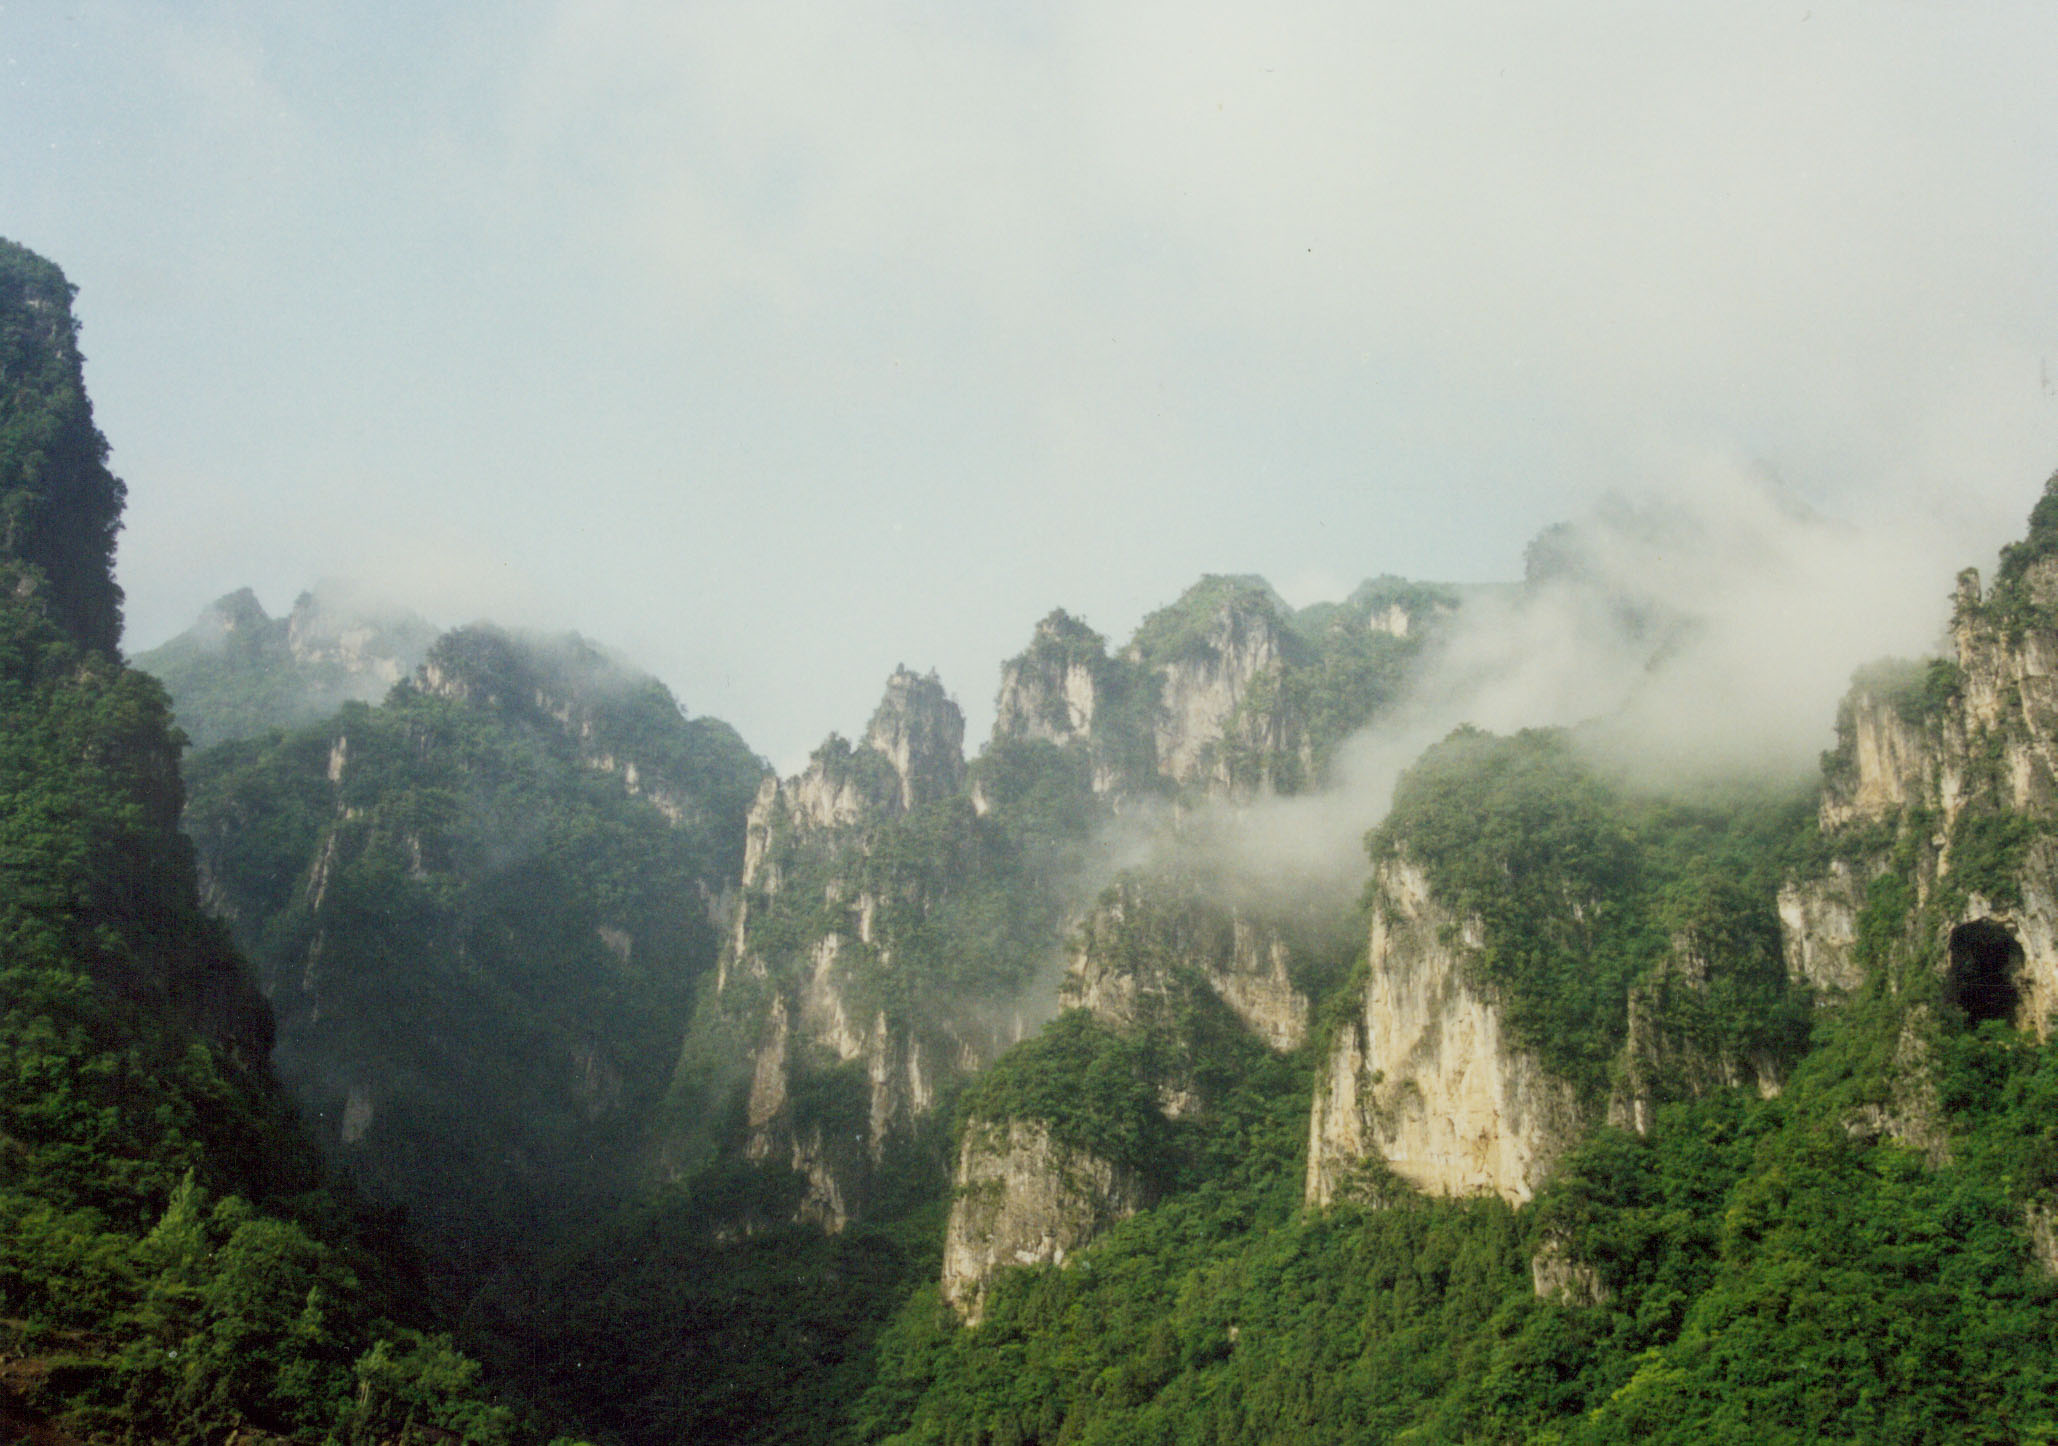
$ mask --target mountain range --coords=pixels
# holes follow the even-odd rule
[[[1485,589],[1376,577],[1338,603],[1292,609],[1261,578],[1209,575],[1117,644],[1058,610],[1000,667],[992,736],[968,754],[963,711],[935,675],[896,669],[870,719],[781,778],[739,736],[596,643],[474,624],[448,630],[332,582],[273,621],[247,590],[221,599],[182,637],[124,665],[110,561],[121,497],[85,402],[62,275],[15,247],[0,278],[11,392],[0,447],[6,578],[6,1002],[0,1406],[23,1425],[84,1440],[476,1440],[916,1442],[2040,1440],[2058,1427],[2058,478],[1990,580],[1963,573],[1939,657],[1868,665],[1853,678],[1818,770],[1782,756],[1654,767],[1637,701],[1695,662],[1707,622],[1600,568],[1596,524],[1546,532],[1522,581]],[[1548,726],[1479,729],[1481,639],[1570,619],[1602,641],[1621,689]]]

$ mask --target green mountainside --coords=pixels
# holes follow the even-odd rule
[[[743,814],[763,767],[725,724],[686,717],[664,688],[574,637],[537,640],[475,625],[438,638],[418,672],[376,707],[353,703],[318,725],[213,747],[190,760],[186,828],[198,845],[209,899],[246,949],[277,1018],[276,1067],[324,1149],[374,1203],[405,1207],[438,1266],[471,1279],[509,1263],[509,1242],[538,1242],[628,1190],[688,1023],[695,982],[714,965],[719,925],[742,860]]]
[[[267,1067],[273,1020],[222,924],[201,908],[191,844],[179,831],[178,747],[162,688],[114,657],[119,598],[108,568],[120,500],[80,384],[68,287],[53,265],[0,242],[0,467],[7,524],[0,551],[0,821],[0,1435],[33,1441],[270,1442],[441,1440],[508,1442],[541,1439],[476,1389],[478,1367],[451,1348],[375,1218],[327,1180]]]

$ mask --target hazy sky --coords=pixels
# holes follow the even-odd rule
[[[788,767],[830,729],[860,730],[892,666],[936,667],[983,733],[1000,662],[1059,604],[1118,639],[1204,571],[1262,572],[1300,603],[1381,572],[1460,580],[1514,577],[1526,538],[1612,489],[1687,488],[1710,471],[1764,471],[1830,516],[1935,538],[1935,572],[1906,584],[1929,597],[2017,530],[2058,449],[2058,5],[1989,3],[1427,4],[1109,0],[960,4],[756,0],[335,4],[0,3],[0,232],[52,257],[79,287],[90,389],[132,499],[120,557],[132,649],[162,642],[215,596],[248,583],[274,612],[325,573],[380,584],[447,624],[478,615],[574,628],[625,651]]]

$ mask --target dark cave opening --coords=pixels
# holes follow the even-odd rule
[[[1949,936],[1949,993],[1971,1026],[1990,1020],[2012,1022],[2022,999],[2015,978],[2024,956],[2020,945],[2007,929],[1989,919],[1979,919],[1956,927]]]

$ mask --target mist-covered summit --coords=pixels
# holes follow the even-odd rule
[[[161,679],[170,695],[180,724],[194,748],[312,722],[350,701],[376,701],[420,664],[440,630],[407,608],[384,600],[345,580],[327,579],[299,595],[285,617],[270,618],[252,590],[244,587],[211,603],[185,632],[133,658],[134,666]]]

